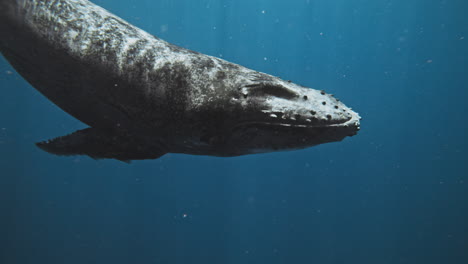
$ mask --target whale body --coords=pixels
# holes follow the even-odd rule
[[[217,58],[179,47],[158,38],[134,26],[87,0],[0,0],[0,51],[20,75],[57,106],[90,127],[65,136],[37,143],[42,150],[59,155],[87,155],[95,159],[110,158],[124,161],[157,158],[167,153],[180,153],[229,157],[257,153],[305,148],[328,142],[335,142],[356,134],[360,125],[360,116],[330,94],[306,87]]]

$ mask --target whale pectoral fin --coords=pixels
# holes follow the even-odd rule
[[[131,160],[154,159],[158,158],[167,153],[160,148],[139,143],[131,138],[119,135],[110,135],[94,128],[86,128],[88,129],[79,130],[71,134],[46,141],[35,143],[38,147],[45,151],[53,154],[65,156],[80,155],[87,155],[95,159],[116,159],[121,161],[128,162]]]

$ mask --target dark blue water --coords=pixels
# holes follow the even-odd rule
[[[216,56],[311,87],[332,92],[363,116],[361,132],[355,137],[305,150],[230,158],[219,158],[169,154],[157,160],[134,162],[130,165],[112,160],[96,161],[86,157],[59,157],[48,154],[33,146],[35,142],[67,134],[86,126],[53,105],[19,76],[4,58],[0,58],[0,264],[54,263],[121,263],[360,263],[378,264],[410,263],[468,263],[468,144],[467,140],[468,58],[468,3],[464,0],[274,0],[170,0],[100,0],[95,2],[148,31],[170,42],[204,53]]]

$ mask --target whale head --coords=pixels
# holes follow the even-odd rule
[[[217,120],[212,129],[205,129],[206,133],[202,134],[202,142],[209,145],[210,155],[225,156],[235,156],[249,154],[300,149],[309,147],[324,143],[340,141],[346,137],[355,135],[360,128],[360,116],[332,95],[321,91],[305,87],[265,74],[256,72],[252,77],[240,84],[236,83],[229,93],[224,93],[230,97],[221,99],[230,101],[221,103],[211,100],[211,105],[223,105],[216,112],[219,119],[211,118]]]

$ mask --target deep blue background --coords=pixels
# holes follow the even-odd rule
[[[311,87],[332,92],[363,116],[361,132],[353,138],[304,150],[230,158],[219,158],[169,154],[157,160],[134,162],[130,165],[115,161],[96,161],[86,157],[56,157],[34,147],[34,142],[67,134],[85,126],[55,106],[24,81],[4,59],[0,61],[0,264],[53,263],[113,263],[373,263],[468,263],[468,152],[467,148],[468,50],[467,2],[463,0],[235,0],[147,0],[137,1],[95,0],[99,4],[138,26],[170,42],[201,52],[216,56]]]

